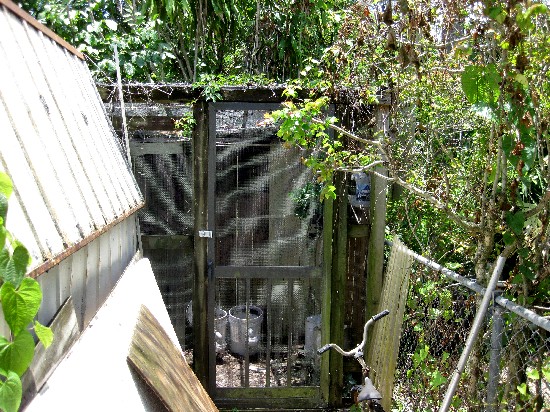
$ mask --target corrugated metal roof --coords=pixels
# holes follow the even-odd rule
[[[5,0],[0,0],[0,170],[7,171],[16,186],[9,206],[8,227],[29,249],[33,258],[34,276],[47,269],[141,207],[143,200],[129,166],[107,117],[87,66],[75,50],[65,45],[20,10],[15,14],[13,4]]]

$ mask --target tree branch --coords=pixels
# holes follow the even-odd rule
[[[422,190],[415,186],[408,183],[397,176],[393,175],[388,177],[373,171],[372,173],[379,177],[398,184],[409,191],[431,204],[438,209],[445,213],[448,218],[464,229],[472,233],[478,233],[482,230],[479,225],[462,217],[450,210],[447,206],[432,195]]]
[[[334,130],[351,139],[361,143],[368,144],[366,145],[374,146],[380,150],[384,150],[383,149],[381,142],[376,140],[370,140],[359,137],[348,131],[338,126],[332,124],[328,126]],[[314,123],[324,125],[326,122],[316,118],[311,119]]]
[[[546,208],[546,207],[550,202],[550,190],[547,190],[545,194],[539,203],[534,207],[526,212],[525,213],[525,218],[529,218],[536,215]]]

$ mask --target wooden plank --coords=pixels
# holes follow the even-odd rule
[[[371,215],[372,219],[368,250],[367,277],[366,293],[367,297],[365,318],[367,319],[375,315],[378,311],[378,305],[382,291],[384,262],[384,247],[386,220],[387,198],[388,184],[386,179],[380,176],[387,176],[389,171],[384,167],[380,166],[375,169],[376,175],[371,173]],[[376,116],[377,121],[376,128],[379,133],[386,133],[389,128],[389,122],[390,110],[389,106],[378,106]]]
[[[347,245],[348,238],[347,233],[348,213],[347,192],[347,175],[342,172],[338,172],[334,175],[337,198],[336,208],[334,216],[335,221],[333,258],[333,265],[331,277],[332,288],[331,301],[331,342],[337,344],[342,347],[344,344],[344,317],[346,301],[346,291],[347,251]],[[330,379],[329,404],[336,406],[340,406],[343,389],[343,359],[341,355],[331,350],[330,357]]]
[[[54,334],[54,339],[51,346],[45,349],[41,342],[36,347],[34,357],[28,371],[23,375],[22,380],[23,389],[24,393],[22,403],[22,409],[32,399],[41,388],[60,362],[65,356],[69,349],[76,341],[80,333],[78,322],[72,298],[70,296],[61,307],[56,315],[50,325]]]
[[[157,154],[161,155],[170,154],[184,154],[183,145],[182,141],[172,142],[142,142],[130,141],[130,149],[132,157],[144,155],[149,154]]]
[[[332,308],[331,305],[332,286],[331,282],[332,264],[333,232],[334,223],[333,216],[334,203],[333,199],[325,199],[323,207],[323,285],[322,308],[321,345],[331,343],[331,324],[330,320]],[[320,383],[322,398],[328,401],[330,386],[330,353],[321,356],[321,374]]]
[[[279,411],[284,410],[289,410],[290,403],[292,410],[298,410],[303,411],[311,408],[318,411],[327,406],[321,400],[319,387],[272,387],[270,388],[218,388],[216,391],[216,405],[221,408],[230,410],[236,406],[241,410],[261,408],[262,412],[266,412],[269,410]]]
[[[181,352],[173,343],[162,327],[146,306],[142,305],[138,319],[136,324],[127,360],[130,364],[152,389],[169,411],[178,412],[206,412],[218,410],[186,362]]]
[[[199,230],[208,230],[208,219],[214,218],[209,209],[213,206],[209,204],[208,194],[209,184],[209,169],[209,107],[207,102],[198,102],[194,107],[194,116],[196,123],[193,133],[193,150],[194,194],[194,219],[195,223],[194,244],[194,256],[195,280],[193,284],[193,312],[196,318],[193,323],[194,347],[202,350],[193,350],[193,363],[195,372],[203,386],[208,387],[210,378],[209,356],[210,340],[207,328],[208,299],[208,239],[199,236]]]
[[[385,410],[389,410],[391,405],[394,380],[403,322],[407,300],[410,274],[413,259],[406,246],[395,236],[386,272],[385,281],[382,295],[380,299],[381,304],[378,310],[389,309],[390,315],[375,324],[374,330],[370,333],[373,349],[367,353],[368,357],[367,362],[372,367],[371,379],[382,395],[382,405]]]
[[[365,309],[365,278],[367,262],[367,252],[368,238],[364,237],[353,237],[348,230],[348,264],[347,271],[346,290],[345,321],[345,325],[349,327],[348,334],[350,345],[355,345],[362,341],[365,321],[364,313]],[[351,363],[352,367],[360,365],[354,360]]]

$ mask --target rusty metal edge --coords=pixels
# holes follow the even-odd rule
[[[24,10],[20,8],[17,4],[10,0],[0,0],[0,4],[6,7],[10,11],[17,16],[50,38],[76,56],[82,60],[85,60],[84,55],[73,46],[58,35],[50,29],[38,21]]]
[[[131,216],[144,206],[146,202],[142,202],[123,214],[111,222],[80,241],[69,247],[59,254],[49,259],[28,273],[26,275],[35,279],[58,264],[62,261],[78,251],[121,222]]]

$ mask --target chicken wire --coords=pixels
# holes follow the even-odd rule
[[[448,385],[456,367],[474,320],[479,295],[449,279],[442,279],[441,275],[417,262],[412,272],[401,336],[393,397],[394,408],[400,411],[438,411]],[[548,411],[550,407],[550,339],[547,331],[495,303],[488,312],[465,371],[462,376],[450,410],[460,411]]]
[[[263,126],[265,110],[232,110],[217,110],[215,152],[216,158],[214,260],[216,269],[227,268],[224,275],[216,274],[216,306],[229,313],[227,337],[224,350],[218,350],[216,370],[216,386],[222,388],[314,386],[319,383],[319,369],[313,351],[306,351],[307,324],[320,314],[321,272],[311,269],[321,265],[321,220],[317,197],[312,195],[314,176],[299,160],[304,154],[300,150],[284,148],[273,127]],[[237,307],[254,308],[262,313],[258,325],[255,318],[236,319],[230,315]],[[239,336],[235,331],[239,322],[246,324],[244,335]],[[318,327],[314,332],[320,337],[320,331]]]

